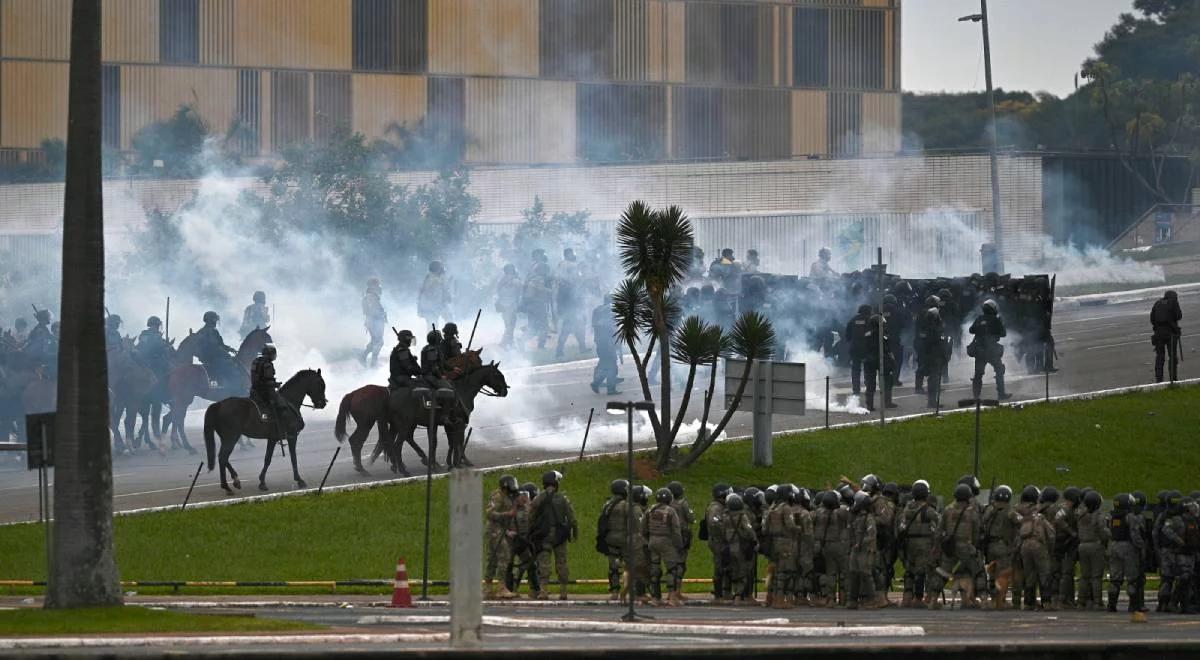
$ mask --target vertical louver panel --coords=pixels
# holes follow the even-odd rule
[[[200,0],[160,0],[159,11],[159,45],[161,62],[167,63],[194,64],[199,62],[200,54]]]
[[[352,122],[352,106],[351,75],[347,73],[315,72],[313,76],[313,131],[315,139],[320,140],[329,138],[339,130],[349,130]]]
[[[465,148],[468,137],[465,128],[465,82],[463,78],[432,77],[428,78],[427,112],[427,124],[437,139],[449,149],[459,160],[465,156]]]
[[[310,140],[311,111],[310,74],[306,72],[296,72],[274,71],[271,77],[272,85],[271,95],[272,99],[272,144],[276,152],[292,145]]]

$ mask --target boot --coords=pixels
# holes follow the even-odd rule
[[[681,594],[677,589],[668,593],[668,598],[667,605],[673,607],[681,607],[685,605]]]
[[[485,581],[485,586],[483,590],[483,600],[494,600],[496,597],[496,586],[493,581],[490,579]]]
[[[568,601],[568,584],[561,584],[560,586],[559,601]]]
[[[1161,585],[1158,595],[1158,600],[1156,610],[1158,612],[1168,612],[1168,607],[1172,599],[1172,582],[1168,580],[1164,580]]]
[[[1006,392],[1004,376],[996,376],[996,381],[998,396],[998,400],[1007,400],[1012,398],[1011,394]]]
[[[875,397],[874,392],[869,391],[865,396],[865,406],[867,410],[872,412],[875,410],[874,401]]]
[[[926,593],[922,603],[926,609],[940,610],[942,606],[939,600],[935,599],[935,593],[931,591]]]
[[[982,384],[981,379],[972,379],[972,393],[974,399],[978,399],[981,397],[982,389]]]
[[[1109,588],[1108,597],[1107,612],[1117,612],[1117,608],[1120,591],[1120,586],[1114,589]],[[1130,604],[1130,611],[1132,611],[1132,598]]]
[[[903,592],[902,599],[900,605],[901,608],[906,609],[913,607],[913,594],[908,592]]]
[[[494,596],[496,599],[506,600],[518,598],[517,594],[508,589],[506,585],[500,585]]]

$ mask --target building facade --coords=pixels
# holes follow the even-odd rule
[[[182,104],[192,105],[216,135],[240,126],[238,147],[245,155],[266,157],[291,144],[324,137],[342,126],[378,139],[396,125],[423,125],[444,137],[446,145],[469,163],[565,163],[681,159],[764,159],[803,156],[850,156],[896,152],[900,143],[900,0],[293,0],[103,0],[104,141],[111,148],[128,151],[140,129],[171,116]],[[71,0],[0,0],[0,158],[6,162],[35,157],[43,139],[65,138]]]

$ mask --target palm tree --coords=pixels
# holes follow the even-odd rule
[[[63,242],[62,316],[55,446],[56,460],[53,545],[46,608],[70,608],[121,605],[123,601],[114,552],[112,514],[112,471],[108,419],[107,370],[104,331],[104,252],[101,165],[101,0],[74,0],[72,14],[66,178]]]

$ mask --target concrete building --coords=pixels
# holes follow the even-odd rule
[[[244,130],[237,147],[249,157],[270,156],[289,144],[320,138],[342,125],[372,138],[383,137],[392,125],[426,123],[469,163],[529,164],[684,159],[754,159],[894,153],[900,146],[900,0],[283,0],[103,0],[104,141],[113,149],[130,150],[135,135],[150,123],[168,118],[183,104],[192,104],[216,135],[236,125]],[[41,140],[65,137],[71,0],[0,0],[0,165],[38,157]]]

